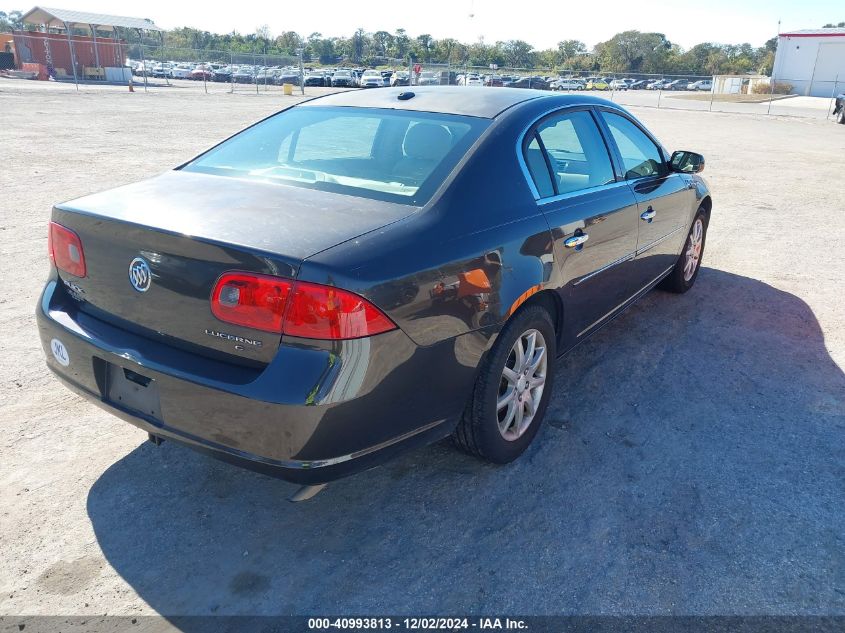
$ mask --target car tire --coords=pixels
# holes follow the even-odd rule
[[[694,284],[700,269],[705,246],[708,223],[708,217],[705,209],[701,207],[694,218],[684,244],[682,251],[672,271],[661,281],[658,287],[666,291],[678,294],[682,294],[688,291]]]
[[[492,348],[482,362],[470,400],[452,436],[455,444],[463,451],[487,461],[502,464],[513,461],[527,449],[541,425],[552,389],[556,356],[556,340],[555,329],[548,312],[540,305],[529,305],[521,310],[505,325]],[[517,352],[517,342],[521,347],[525,360],[521,361]],[[532,349],[531,338],[534,342],[532,356],[528,360],[525,353]],[[525,416],[533,407],[533,413],[527,421]],[[536,381],[540,378],[544,381],[538,386]],[[534,370],[528,366],[534,362]]]

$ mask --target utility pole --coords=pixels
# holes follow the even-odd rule
[[[774,76],[775,72],[774,59],[773,64],[772,70],[770,76],[770,99],[767,110],[767,115],[771,113],[771,109],[773,98],[775,83]],[[779,37],[781,25],[781,21],[779,18],[777,32],[778,40],[779,42]],[[815,74],[815,65],[813,71]],[[777,50],[777,43],[776,45],[776,52]],[[811,80],[811,87],[812,85],[812,78]]]
[[[304,48],[300,47],[295,50],[299,57],[300,81],[301,94],[304,95],[304,73],[303,58]]]

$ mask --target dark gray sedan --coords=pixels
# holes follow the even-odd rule
[[[322,483],[381,462],[393,453],[451,435],[460,448],[497,464],[513,460],[525,450],[538,431],[552,390],[556,360],[656,286],[679,294],[692,288],[699,270],[712,204],[699,154],[683,151],[671,155],[627,110],[599,98],[508,88],[415,87],[341,93],[311,100],[267,118],[181,166],[154,178],[55,206],[49,228],[52,269],[36,311],[48,365],[69,388],[148,432],[153,440],[171,439],[236,463],[303,484]]]

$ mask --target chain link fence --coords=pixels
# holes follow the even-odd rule
[[[252,52],[158,47],[143,45],[132,45],[126,62],[136,82],[143,85],[146,90],[161,87],[162,83],[167,86],[180,85],[187,81],[202,82],[204,92],[268,92],[285,84],[302,87],[305,68],[298,56],[280,55],[269,55],[262,52]]]
[[[262,51],[208,50],[136,43],[128,44],[122,40],[36,32],[13,32],[18,75],[76,83],[77,87],[95,84],[129,84],[144,90],[191,88],[208,93],[278,93],[287,90],[302,93],[313,88],[361,87],[366,84],[388,86],[439,85],[528,88],[573,93],[591,93],[627,106],[633,106],[825,118],[831,116],[835,97],[845,90],[845,78],[830,81],[777,79],[776,83],[761,75],[707,76],[692,74],[656,74],[579,71],[563,68],[520,68],[384,59],[377,69],[381,82],[371,72],[367,83],[362,76],[367,68],[353,64],[321,65],[297,55],[273,55]],[[829,97],[806,97],[811,92]]]

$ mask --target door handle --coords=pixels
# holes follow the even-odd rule
[[[654,218],[656,216],[656,212],[650,207],[640,215],[640,218],[645,221],[650,223]]]
[[[564,242],[564,246],[568,248],[575,248],[580,246],[586,242],[589,238],[587,234],[581,234],[568,238]]]

